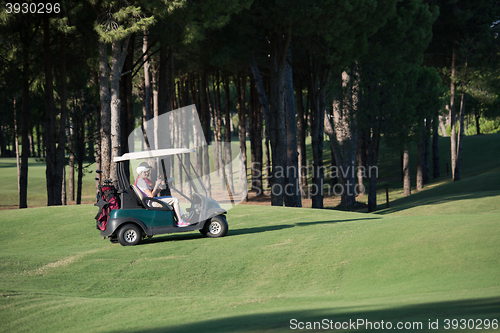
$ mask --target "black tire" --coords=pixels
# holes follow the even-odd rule
[[[221,237],[225,236],[228,230],[228,225],[225,217],[221,215],[217,215],[206,222],[204,227],[203,228],[203,229],[199,231],[204,235],[208,237],[214,238]]]
[[[117,237],[109,237],[109,241],[114,244],[115,244],[119,242]]]
[[[141,228],[134,224],[127,224],[123,226],[119,229],[118,235],[118,239],[119,243],[123,246],[133,246],[139,244],[142,238],[142,232]]]

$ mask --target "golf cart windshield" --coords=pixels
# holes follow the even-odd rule
[[[128,167],[131,172],[131,184],[134,184],[138,177],[137,168],[142,162],[147,162],[151,168],[150,181],[154,185],[158,179],[167,180],[172,196],[176,197],[184,206],[196,204],[201,201],[208,205],[213,201],[217,203],[227,211],[242,201],[247,196],[247,179],[238,144],[226,142],[207,144],[198,116],[195,106],[191,106],[172,111],[150,120],[142,127],[136,128],[129,136],[129,152],[113,160],[117,162],[130,162]]]

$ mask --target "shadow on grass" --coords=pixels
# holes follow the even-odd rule
[[[371,220],[377,220],[381,218],[375,217],[369,217],[367,218],[351,219],[339,220],[323,221],[305,222],[301,222],[294,224],[297,226],[304,226],[321,224],[330,223],[334,224],[336,223],[353,222]]]
[[[365,310],[361,307],[351,308],[327,308],[312,310],[301,310],[285,312],[252,314],[203,321],[176,326],[172,326],[153,329],[129,330],[120,330],[120,332],[134,332],[153,333],[166,332],[173,333],[196,332],[216,332],[220,333],[239,332],[263,332],[292,331],[291,320],[296,318],[296,323],[301,322],[305,325],[307,321],[313,325],[318,322],[315,331],[321,331],[327,328],[322,326],[324,318],[328,324],[327,330],[336,330],[335,326],[331,327],[329,325],[337,323],[346,323],[343,331],[371,331],[388,329],[389,322],[392,329],[398,331],[441,331],[454,331],[451,320],[457,319],[460,326],[460,319],[465,319],[472,329],[486,329],[485,322],[487,318],[490,324],[489,329],[495,332],[498,328],[492,330],[491,321],[500,319],[500,297],[473,299],[420,304],[373,310]],[[429,329],[429,322],[435,323],[437,321],[438,329]],[[312,331],[304,326],[304,330],[296,326],[295,330],[304,331]],[[351,326],[351,323],[357,323],[357,320],[363,320],[359,326]],[[464,331],[463,327],[456,327],[455,330]],[[398,323],[404,326],[398,330]],[[450,323],[444,321],[450,318]],[[410,325],[405,329],[404,324]],[[380,326],[383,320],[384,326]]]
[[[385,208],[385,204],[377,205],[380,210],[374,213],[378,214],[388,214],[405,210],[418,206],[432,205],[445,203],[455,201],[471,199],[476,199],[500,195],[500,172],[489,172],[455,182],[451,182],[443,185],[417,192],[410,196],[401,198],[390,202],[390,208]]]
[[[433,195],[431,192],[435,189],[430,189],[426,191],[417,193],[409,197],[398,199],[390,202],[390,208],[385,208],[385,204],[379,206],[380,211],[376,211],[375,214],[381,214],[381,215],[393,213],[413,208],[419,206],[434,205],[470,199],[477,199],[495,196],[500,196],[500,191],[490,191],[467,193],[463,193],[444,195]]]
[[[302,222],[291,224],[273,225],[269,226],[235,229],[233,230],[229,225],[229,231],[225,237],[237,236],[276,231],[297,227],[326,224],[330,224],[361,221],[381,219],[378,217],[370,217],[368,218],[350,219],[338,220],[320,221]],[[183,234],[166,235],[145,240],[140,244],[150,244],[162,242],[174,241],[193,240],[206,238],[197,231],[191,233],[191,232]]]
[[[2,168],[17,168],[17,163],[15,162],[5,162],[2,160],[0,160],[0,164]]]

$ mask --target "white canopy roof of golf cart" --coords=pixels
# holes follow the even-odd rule
[[[170,149],[164,149],[144,151],[133,152],[124,154],[118,157],[115,157],[113,161],[116,162],[129,160],[144,159],[161,157],[180,154],[191,153],[195,152],[195,149],[183,148],[172,148]]]

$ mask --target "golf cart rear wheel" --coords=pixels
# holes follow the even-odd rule
[[[221,237],[225,236],[228,230],[228,225],[226,220],[224,216],[220,215],[214,217],[209,221],[207,221],[204,227],[201,231],[201,233],[207,236],[212,238]]]
[[[120,228],[120,229],[118,233],[118,240],[121,245],[126,246],[131,246],[136,245],[140,243],[142,237],[142,233],[140,228],[134,224],[127,224]]]

